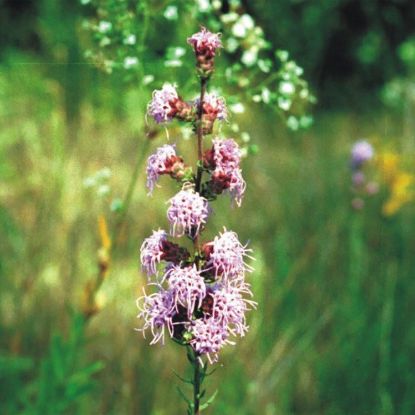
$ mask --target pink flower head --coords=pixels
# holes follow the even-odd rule
[[[171,234],[174,236],[182,236],[186,233],[189,235],[193,236],[197,235],[202,225],[206,222],[210,212],[209,208],[208,201],[192,190],[182,190],[169,200],[170,206],[167,212],[167,216],[171,226]]]
[[[175,145],[165,144],[157,149],[156,152],[149,157],[147,163],[147,186],[150,192],[151,193],[156,185],[160,175],[165,174],[171,172],[169,170],[176,160],[180,160],[176,155]]]
[[[227,328],[223,325],[218,323],[212,319],[198,319],[193,322],[189,329],[193,337],[190,343],[194,350],[201,355],[206,355],[210,363],[215,363],[218,359],[218,353],[225,344],[235,344],[228,340],[229,334]]]
[[[167,233],[161,229],[157,231],[153,231],[152,235],[144,240],[140,250],[140,256],[142,268],[145,273],[149,276],[155,275],[157,272],[157,266],[163,258],[164,253],[163,248],[163,244],[167,239]]]
[[[226,120],[228,114],[227,109],[224,98],[216,95],[215,93],[205,93],[203,101],[203,115],[205,119],[213,123],[216,119],[221,120]],[[196,98],[194,102],[195,106],[199,108],[200,102],[200,98]]]
[[[162,290],[158,292],[150,295],[145,295],[138,300],[138,306],[140,310],[138,318],[145,320],[144,321],[143,327],[138,330],[144,333],[146,329],[150,328],[153,338],[150,344],[156,344],[160,339],[164,345],[165,328],[167,328],[171,338],[173,335],[173,317],[176,311],[174,302],[174,298],[171,292],[166,290]]]
[[[245,270],[250,271],[253,269],[244,263],[244,257],[248,256],[249,251],[245,246],[241,244],[236,233],[231,231],[227,231],[225,227],[224,232],[215,237],[213,241],[207,244],[209,251],[207,258],[207,269],[213,268],[216,277],[221,275],[226,279],[233,279],[243,277]]]
[[[234,335],[238,335],[242,337],[248,331],[248,327],[246,323],[245,312],[252,308],[256,308],[256,303],[243,297],[244,293],[252,297],[252,293],[248,285],[244,283],[236,285],[227,284],[225,285],[218,285],[211,294],[212,302],[211,319],[227,327],[229,332]]]
[[[180,305],[186,308],[188,317],[190,319],[194,311],[195,307],[200,308],[203,300],[206,295],[206,286],[204,280],[200,275],[200,271],[197,270],[196,265],[181,268],[180,266],[173,266],[168,269],[165,277],[167,280],[169,285],[169,289],[173,294],[177,311]]]
[[[235,169],[239,169],[240,162],[241,158],[241,151],[236,141],[231,139],[222,140],[218,138],[213,140],[213,148],[212,146],[214,167],[218,169],[227,173]]]
[[[170,121],[174,116],[176,112],[176,103],[180,100],[177,93],[176,89],[173,85],[165,83],[161,90],[156,90],[153,92],[153,96],[148,106],[148,114],[154,118],[157,123],[161,123]]]
[[[222,43],[220,39],[221,34],[219,33],[215,34],[208,31],[205,27],[201,27],[201,30],[193,35],[186,40],[191,45],[192,45],[196,55],[203,55],[207,57],[214,57],[217,49],[222,47]]]

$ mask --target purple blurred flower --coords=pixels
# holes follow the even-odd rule
[[[192,190],[182,190],[169,200],[170,206],[167,212],[167,216],[171,226],[171,235],[176,236],[182,236],[186,233],[193,237],[198,234],[201,227],[206,222],[209,215],[209,208],[208,201]]]
[[[164,174],[169,173],[168,168],[168,164],[172,164],[169,161],[177,159],[175,145],[165,144],[157,149],[156,152],[149,157],[147,163],[147,186],[150,193],[154,190],[160,175]]]
[[[353,185],[356,187],[361,187],[365,182],[365,176],[363,172],[359,171],[353,173],[352,178]]]
[[[374,156],[374,152],[373,148],[370,143],[365,140],[360,140],[355,143],[352,148],[351,153],[351,162],[353,168],[358,168],[367,161],[371,160]]]
[[[165,278],[168,282],[169,286],[169,290],[173,293],[174,301],[177,311],[179,311],[179,304],[187,309],[187,315],[190,320],[196,305],[199,309],[206,294],[206,286],[204,280],[200,275],[200,271],[197,270],[196,265],[194,265],[182,268],[179,266],[171,266],[166,273]]]
[[[154,344],[160,341],[164,344],[165,331],[166,327],[171,338],[173,335],[173,317],[176,311],[173,293],[169,291],[161,289],[158,292],[150,295],[145,295],[138,299],[137,303],[140,311],[138,318],[143,319],[145,324],[138,330],[143,332],[144,337],[145,335],[145,331],[150,328],[153,338],[150,344]]]
[[[171,121],[175,114],[176,110],[176,104],[179,100],[179,98],[176,89],[173,85],[165,83],[161,90],[156,90],[153,92],[153,96],[148,106],[147,110],[149,115],[152,116],[157,123],[161,123]]]

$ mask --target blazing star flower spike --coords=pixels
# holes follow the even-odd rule
[[[245,283],[245,275],[253,269],[244,262],[249,256],[250,249],[241,244],[236,233],[224,229],[213,241],[205,243],[201,240],[211,211],[209,203],[223,193],[229,193],[233,204],[241,205],[246,186],[240,167],[242,153],[235,140],[214,138],[210,149],[204,149],[205,136],[212,133],[215,122],[226,120],[228,113],[224,98],[209,92],[209,79],[214,70],[214,59],[217,51],[222,45],[219,35],[203,29],[189,38],[188,43],[193,47],[196,57],[196,67],[200,83],[199,98],[189,103],[182,101],[173,85],[167,84],[153,94],[153,98],[148,107],[148,113],[159,123],[177,119],[192,123],[197,153],[197,162],[194,170],[185,164],[173,145],[162,145],[147,161],[147,186],[151,192],[157,185],[160,175],[166,174],[181,183],[183,188],[168,201],[167,218],[170,224],[170,233],[158,229],[141,246],[141,260],[143,271],[150,276],[156,275],[156,281],[148,283],[158,292],[141,298],[139,302],[140,318],[145,322],[140,331],[151,330],[153,337],[151,344],[164,340],[166,332],[178,343],[187,347],[188,359],[193,367],[193,401],[187,400],[189,413],[198,414],[202,408],[200,391],[206,372],[206,364],[217,362],[220,350],[226,345],[233,345],[232,337],[245,335],[248,329],[245,313],[256,307],[249,284]],[[189,250],[169,240],[169,236],[178,237],[187,236],[193,246]],[[160,262],[164,262],[164,270],[159,279]],[[210,402],[209,398],[203,408]]]
[[[365,140],[360,140],[355,143],[352,148],[351,153],[351,158],[352,168],[358,168],[362,166],[366,162],[372,159],[374,155],[374,150],[370,143]]]
[[[210,211],[208,201],[197,193],[190,189],[185,189],[177,193],[174,197],[170,199],[170,206],[168,209],[167,216],[171,226],[171,235],[178,237],[182,236],[186,234],[193,237],[197,235],[202,227],[206,222]]]

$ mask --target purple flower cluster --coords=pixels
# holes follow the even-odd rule
[[[222,35],[212,33],[206,29],[207,28],[202,27],[200,32],[197,32],[187,39],[187,41],[194,49],[196,56],[201,55],[207,55],[213,58],[216,54],[216,50],[222,47],[222,43],[220,37]]]
[[[170,223],[172,235],[178,237],[182,236],[186,234],[193,237],[197,235],[202,227],[206,222],[209,215],[209,208],[208,201],[197,193],[192,190],[182,190],[169,200],[170,206],[167,212],[167,216]]]
[[[227,119],[228,113],[225,101],[223,97],[218,96],[214,93],[206,93],[204,97],[203,104],[203,111],[204,117],[208,118],[208,119],[213,121],[217,119],[222,121]],[[200,99],[196,98],[194,101],[195,106],[199,107],[200,103]]]
[[[177,157],[176,154],[175,145],[165,144],[157,149],[155,153],[148,158],[147,165],[147,186],[150,192],[151,193],[156,185],[160,176],[169,172],[169,164],[171,165]]]
[[[166,283],[166,289],[161,285],[158,293],[143,297],[139,300],[140,318],[144,320],[143,330],[150,328],[153,336],[152,344],[161,340],[163,343],[166,330],[171,337],[177,338],[177,332],[183,333],[179,330],[175,330],[174,326],[179,327],[191,336],[189,342],[199,354],[206,355],[211,363],[217,360],[219,350],[226,344],[234,344],[228,339],[232,336],[244,336],[248,329],[245,312],[254,307],[256,303],[246,298],[252,296],[249,285],[245,281],[245,273],[252,270],[244,261],[250,250],[241,244],[235,232],[225,230],[213,240],[205,244],[198,261],[202,264],[199,270],[195,264],[182,261],[178,264],[167,263],[164,273],[159,284]],[[141,258],[143,270],[150,275],[157,274],[157,266],[163,259],[163,246],[169,237],[164,230],[153,231],[153,235],[145,240],[141,249]]]
[[[352,173],[352,190],[355,195],[351,203],[353,209],[358,210],[363,209],[365,202],[363,198],[365,196],[371,196],[377,193],[379,187],[377,182],[367,180],[366,175],[364,171],[367,167],[369,161],[372,160],[375,154],[374,150],[371,144],[365,140],[360,140],[355,142],[351,150],[350,162]]]
[[[235,203],[240,207],[246,186],[240,167],[241,151],[235,140],[214,138],[210,149],[203,154],[203,136],[211,133],[214,120],[227,120],[227,111],[224,99],[206,91],[206,82],[213,70],[213,60],[217,49],[221,47],[220,36],[203,29],[188,39],[196,54],[198,71],[204,87],[199,98],[189,104],[181,100],[175,88],[168,84],[153,93],[153,98],[148,107],[148,114],[158,122],[166,122],[174,118],[192,122],[200,145],[199,157],[196,174],[184,164],[183,158],[177,154],[175,145],[166,144],[160,147],[149,158],[147,164],[147,186],[150,192],[155,188],[161,175],[168,175],[181,183],[181,189],[168,201],[167,216],[170,226],[169,232],[160,229],[152,233],[142,244],[140,254],[142,271],[154,280],[149,283],[158,291],[138,299],[139,317],[143,322],[142,331],[150,330],[153,337],[151,343],[164,342],[166,334],[180,343],[192,347],[197,357],[205,357],[211,362],[217,361],[219,352],[226,344],[234,344],[232,337],[245,335],[247,331],[246,312],[255,307],[250,287],[245,281],[245,275],[253,269],[245,262],[249,257],[250,249],[240,242],[236,233],[225,229],[212,240],[202,242],[201,238],[211,212],[210,202],[223,192],[228,192]],[[193,254],[183,247],[169,239],[187,237],[193,245]]]
[[[220,194],[226,190],[230,195],[232,202],[236,202],[237,206],[241,206],[246,187],[246,184],[242,176],[242,172],[240,168],[241,152],[238,145],[235,140],[231,139],[222,140],[217,138],[213,140],[212,149],[206,152],[204,162],[205,166],[212,170],[212,177],[209,185],[212,192],[216,194]]]
[[[148,114],[152,116],[157,123],[161,123],[170,121],[174,117],[176,110],[176,104],[179,99],[176,89],[173,85],[169,84],[164,84],[161,90],[155,90],[153,93],[153,97],[148,106]]]
[[[212,269],[216,277],[221,275],[226,279],[234,279],[242,276],[243,278],[245,271],[249,271],[252,269],[245,263],[245,259],[250,251],[245,246],[241,244],[235,232],[224,230],[224,232],[215,237],[213,241],[205,245],[205,249],[207,260],[206,264],[208,269]]]
[[[153,98],[149,104],[147,112],[157,123],[164,123],[172,121],[175,118],[179,120],[196,123],[198,110],[200,103],[200,97],[190,102],[185,102],[179,97],[175,88],[171,85],[165,84],[161,90],[157,90],[153,92]],[[223,121],[227,119],[228,113],[224,98],[216,95],[215,93],[206,93],[203,100],[202,111],[202,121],[204,134],[211,134],[215,120]]]

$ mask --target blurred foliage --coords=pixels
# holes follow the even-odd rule
[[[97,19],[94,3],[2,0],[0,11],[0,148],[0,388],[0,412],[7,414],[64,413],[140,414],[163,415],[184,413],[173,384],[173,369],[182,373],[186,363],[176,345],[151,348],[134,331],[137,311],[134,302],[146,280],[137,271],[137,249],[154,224],[165,221],[165,201],[173,191],[167,184],[157,192],[149,210],[140,161],[159,144],[164,131],[146,123],[143,115],[152,90],[163,78],[178,82],[185,92],[193,88],[188,56],[179,49],[198,23],[217,22],[217,28],[238,34],[250,27],[245,14],[263,29],[263,40],[272,44],[255,63],[255,70],[266,78],[267,59],[273,59],[272,74],[278,78],[279,68],[292,61],[283,50],[287,49],[306,73],[294,69],[290,76],[309,79],[322,104],[340,103],[350,98],[362,103],[387,80],[399,84],[406,95],[413,89],[413,9],[411,1],[337,1],[221,2],[218,10],[213,1],[179,2],[157,0],[137,15],[151,13],[146,41],[142,43],[143,27],[127,21],[112,24],[136,36],[135,46],[126,44],[128,54],[116,58],[125,68],[107,77],[85,61],[84,48],[93,50],[101,38],[84,31],[84,21]],[[239,135],[248,152],[258,154],[243,161],[248,190],[243,210],[214,209],[213,227],[227,223],[252,245],[257,259],[251,279],[259,310],[251,315],[251,331],[236,348],[228,347],[222,357],[222,365],[210,380],[209,390],[220,388],[213,409],[217,413],[281,415],[289,414],[362,415],[370,413],[412,415],[415,411],[415,366],[413,312],[415,255],[415,206],[411,197],[388,217],[381,211],[394,192],[400,198],[398,174],[390,181],[387,163],[380,158],[376,166],[382,187],[359,213],[351,208],[349,153],[352,142],[363,136],[369,138],[381,156],[389,152],[399,156],[398,173],[414,175],[413,98],[398,94],[392,111],[374,107],[364,112],[317,112],[315,125],[294,135],[264,102],[269,94],[260,90],[249,95],[240,80],[252,70],[242,47],[252,39],[244,35],[234,52],[223,52],[214,80],[243,99],[245,112],[236,112],[222,133]],[[96,227],[103,214],[115,234],[111,268],[99,291],[104,306],[87,322],[78,315],[87,284],[96,277],[102,239]],[[226,69],[240,64],[241,72],[234,80],[222,76]],[[188,140],[178,144],[188,160],[195,156]],[[239,18],[224,23],[218,15],[228,15],[234,6]],[[169,130],[172,138],[186,133],[175,125]],[[134,60],[125,67],[125,57],[138,57],[136,72]],[[138,182],[128,191],[132,174],[137,174]],[[123,209],[127,195],[131,201],[129,210]]]

